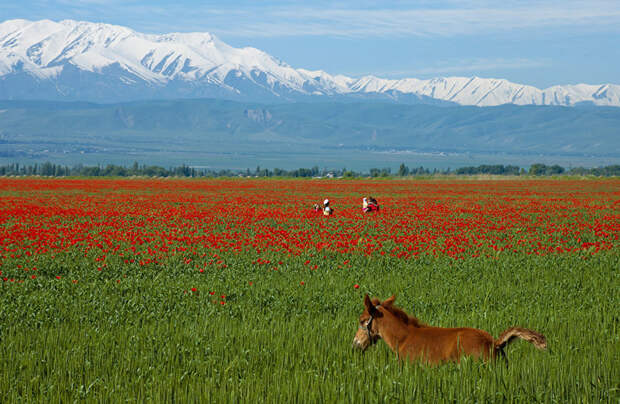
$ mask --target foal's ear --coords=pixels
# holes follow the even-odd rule
[[[393,295],[387,299],[383,302],[382,301],[382,306],[387,307],[389,307],[394,303],[395,299],[395,295]]]
[[[371,316],[379,316],[380,313],[372,302],[367,293],[364,298],[364,303],[366,308],[368,312]]]

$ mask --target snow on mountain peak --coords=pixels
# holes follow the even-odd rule
[[[465,105],[489,106],[510,103],[520,105],[575,105],[581,103],[600,105],[620,106],[620,86],[611,84],[555,86],[543,90],[530,86],[512,83],[504,79],[491,79],[475,77],[441,77],[425,80],[412,78],[398,79],[384,79],[370,75],[356,79],[341,75],[331,75],[321,70],[295,69],[271,55],[252,47],[234,48],[208,32],[172,33],[160,35],[140,33],[126,27],[107,24],[68,20],[57,22],[49,20],[32,21],[17,19],[0,22],[0,76],[6,84],[14,74],[24,73],[39,80],[70,80],[60,76],[68,68],[106,77],[105,86],[114,81],[125,87],[141,82],[145,88],[164,89],[173,82],[191,89],[179,95],[187,94],[248,97],[252,94],[265,94],[285,100],[301,96],[386,94],[389,98],[399,94],[408,94]],[[71,88],[75,83],[63,81],[61,88]]]

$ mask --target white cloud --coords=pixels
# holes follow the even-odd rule
[[[504,0],[500,1],[482,0],[465,1],[449,0],[431,0],[376,2],[367,0],[295,2],[276,1],[248,2],[223,7],[220,1],[181,1],[171,4],[133,0],[83,0],[27,1],[13,2],[0,7],[0,18],[39,18],[93,20],[128,26],[139,31],[158,33],[177,31],[206,31],[228,37],[332,36],[358,38],[382,37],[386,38],[416,36],[428,37],[485,34],[536,29],[571,28],[581,32],[606,30],[620,33],[620,0]]]
[[[589,29],[612,28],[616,30],[620,27],[620,2],[566,2],[559,4],[540,6],[531,2],[519,3],[515,7],[431,8],[381,9],[291,8],[267,8],[260,10],[262,17],[258,19],[241,14],[239,23],[226,27],[217,27],[214,31],[221,34],[244,36],[292,36],[303,35],[357,37],[432,36],[445,36],[487,33],[535,28],[564,27],[577,27]]]

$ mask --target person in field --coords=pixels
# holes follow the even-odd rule
[[[318,214],[322,214],[326,216],[330,216],[333,212],[333,209],[329,206],[329,202],[330,203],[328,199],[325,199],[322,205],[314,203],[313,208],[313,212],[317,213]]]
[[[327,199],[325,199],[323,203],[323,215],[325,216],[329,216],[333,214],[333,210],[329,205],[330,201]]]
[[[363,198],[362,210],[365,214],[366,213],[374,212],[379,210],[379,205],[376,199],[371,196],[369,196]]]

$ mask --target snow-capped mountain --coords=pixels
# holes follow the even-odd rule
[[[370,76],[355,78],[295,68],[255,48],[233,48],[209,33],[176,33],[160,35],[143,34],[122,26],[67,20],[59,22],[48,21],[9,20],[0,24],[0,99],[59,99],[103,102],[158,98],[208,97],[260,101],[282,101],[328,97],[380,98],[406,102],[448,103],[464,105],[490,106],[510,103],[520,105],[558,105],[571,106],[583,103],[598,105],[620,106],[620,86],[611,84],[554,86],[543,90],[530,86],[517,84],[501,79],[451,77],[426,80],[413,79],[389,80]]]

